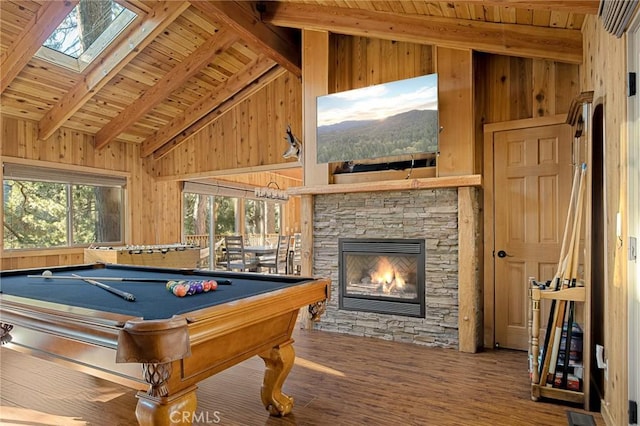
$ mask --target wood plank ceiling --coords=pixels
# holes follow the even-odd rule
[[[115,140],[141,144],[141,155],[161,157],[185,140],[184,134],[193,134],[219,116],[219,112],[229,108],[286,71],[301,79],[300,29],[327,30],[338,33],[407,41],[534,58],[545,58],[571,63],[582,62],[582,37],[580,31],[586,14],[597,14],[599,1],[561,1],[515,0],[435,2],[431,1],[314,1],[308,0],[256,2],[238,1],[117,0],[139,15],[132,25],[81,74],[33,56],[44,41],[79,0],[1,0],[0,5],[0,81],[2,114],[39,122],[39,138],[46,139],[62,126],[94,134],[96,147],[100,148]]]

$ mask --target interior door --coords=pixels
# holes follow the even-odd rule
[[[529,301],[527,288],[528,278],[533,277],[538,280],[551,280],[556,273],[561,249],[574,169],[571,163],[572,142],[571,127],[565,124],[497,132],[494,136],[494,185],[495,249],[494,258],[495,284],[495,346],[524,350],[528,348],[527,310]],[[547,318],[545,311],[542,318]]]

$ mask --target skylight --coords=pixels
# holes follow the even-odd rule
[[[82,71],[137,17],[135,13],[119,4],[114,0],[81,0],[78,4],[65,18],[44,43],[42,48],[37,52],[36,56],[78,72]]]

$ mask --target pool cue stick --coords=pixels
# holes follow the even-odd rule
[[[548,356],[548,351],[547,347],[549,343],[551,335],[551,325],[555,323],[554,318],[555,318],[556,300],[552,298],[545,334],[545,338],[544,343],[542,349],[542,361],[538,367],[539,378],[541,377],[543,372],[543,367]],[[554,291],[560,290],[560,279],[554,279],[555,283]],[[546,375],[546,371],[544,374]]]
[[[78,280],[82,280],[87,278],[104,281],[112,281],[116,282],[127,281],[152,282],[164,282],[168,279],[152,278],[132,278],[110,277],[85,277],[74,274],[70,276],[68,275],[52,275],[48,276],[42,275],[28,275],[27,278],[36,278],[55,279]]]
[[[571,192],[565,224],[561,249],[556,273],[551,281],[551,285],[554,285],[554,291],[560,290],[560,280],[566,267],[567,259],[567,248],[570,238],[570,234],[569,229],[572,222],[578,189],[580,176],[580,168],[575,166]],[[551,334],[551,324],[554,324],[554,315],[556,307],[556,300],[552,298],[547,324],[544,343],[542,346],[542,361],[539,365],[539,377],[542,377],[541,373],[548,353],[547,348]]]
[[[565,351],[564,355],[562,373],[562,377],[560,387],[562,389],[567,389],[568,380],[568,376],[570,357],[571,347],[573,335],[573,324],[575,312],[575,302],[570,300],[569,305],[569,314],[567,324],[567,332],[565,340]]]
[[[575,312],[575,301],[569,301],[568,303],[569,315],[567,325],[567,332],[565,340],[565,357],[562,371],[561,388],[566,389],[567,387],[569,362],[570,360],[570,351],[572,336],[573,323]],[[571,277],[571,281],[567,283],[567,287],[571,288],[576,286],[576,278],[578,269],[580,238],[582,227],[582,208],[577,213],[579,217],[577,219],[578,227],[576,241],[574,247],[573,246],[574,252],[572,259],[573,263],[571,267],[574,272]]]
[[[563,277],[562,288],[568,288],[571,283],[575,280],[577,273],[579,247],[579,241],[581,229],[581,222],[584,199],[586,187],[585,188],[586,174],[586,164],[583,164],[581,174],[577,200],[571,240],[569,245],[568,254],[567,267]],[[555,325],[555,332],[554,336],[548,375],[546,381],[553,384],[555,379],[555,371],[559,349],[567,301],[565,300],[559,300]]]
[[[93,279],[83,278],[73,274],[74,277],[81,278],[81,280],[88,283],[119,296],[123,298],[128,301],[135,301],[135,296],[132,294],[112,287],[100,282]]]
[[[52,275],[48,276],[42,275],[27,275],[28,278],[62,279],[69,280],[83,280],[87,278],[97,280],[104,281],[121,282],[125,281],[132,282],[164,282],[171,281],[171,279],[149,278],[132,278],[110,277],[85,277],[74,274],[70,276],[68,275]],[[221,280],[215,279],[218,285],[231,285],[232,281],[228,279]],[[196,279],[192,279],[190,280],[182,280],[185,281],[203,281]]]

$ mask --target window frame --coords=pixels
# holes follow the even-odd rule
[[[280,205],[277,221],[276,228],[282,233],[284,222],[284,214],[285,210],[283,206],[287,202],[284,200],[271,200],[260,198],[255,196],[255,187],[251,185],[222,181],[217,181],[210,183],[191,182],[187,181],[183,185],[181,192],[181,228],[182,240],[185,241],[187,236],[185,228],[185,194],[194,194],[205,197],[209,205],[210,225],[208,231],[210,245],[214,243],[218,234],[215,233],[215,225],[216,221],[214,205],[216,201],[216,197],[223,197],[237,199],[235,210],[236,230],[236,234],[247,235],[246,222],[246,200],[252,200],[261,203],[264,210],[265,216],[268,208],[266,203],[271,203]],[[215,269],[215,254],[212,249],[209,254],[209,262]],[[268,234],[266,231],[266,217],[264,217],[263,218],[265,229],[261,236],[265,239]]]
[[[135,23],[140,20],[140,13],[127,4],[117,1],[113,1],[125,9],[110,23],[108,28],[103,32],[87,50],[83,52],[76,58],[56,49],[42,45],[35,54],[35,56],[45,61],[49,62],[77,73],[82,73],[85,69],[98,60],[105,51],[114,46],[133,28]],[[79,6],[79,2],[70,13],[74,13]],[[59,28],[56,27],[49,36],[53,35]]]
[[[122,196],[121,231],[121,241],[111,242],[107,244],[123,245],[130,240],[130,193],[131,173],[69,164],[54,163],[45,161],[0,156],[0,179],[3,184],[3,189],[0,193],[0,199],[3,207],[0,211],[0,221],[4,224],[5,213],[4,208],[4,185],[5,179],[16,180],[28,180],[28,178],[18,179],[5,176],[5,165],[12,167],[24,167],[27,171],[31,168],[46,169],[54,173],[67,174],[71,176],[85,176],[89,179],[104,179],[122,182],[120,186],[123,192]],[[27,248],[4,248],[4,226],[0,226],[0,256],[5,257],[18,257],[46,253],[47,255],[52,254],[76,253],[92,244],[77,244],[53,247]],[[98,186],[100,185],[84,182],[70,182],[69,189],[74,185],[89,185]],[[73,232],[69,229],[70,213],[67,213],[67,238]],[[65,202],[72,203],[72,197],[69,193]],[[33,179],[39,181],[43,179]],[[111,184],[106,186],[115,186]]]

